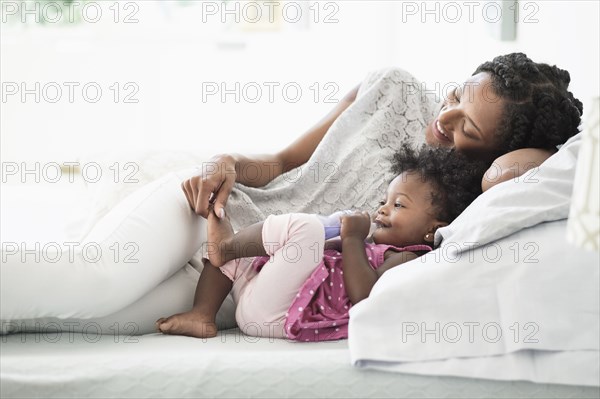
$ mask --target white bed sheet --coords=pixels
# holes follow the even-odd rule
[[[550,398],[599,397],[599,387],[587,387],[539,384],[522,381],[508,382],[450,377],[425,376],[361,369],[351,366],[347,341],[312,343],[300,343],[283,340],[244,336],[236,329],[221,331],[216,338],[206,340],[184,337],[153,334],[133,337],[74,333],[50,334],[19,334],[2,336],[0,346],[0,394],[3,398],[32,397],[254,397],[345,397],[443,398],[454,397],[490,398],[539,397]]]

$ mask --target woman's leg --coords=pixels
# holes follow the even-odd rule
[[[314,215],[304,214],[284,214],[286,215],[270,216],[265,220],[262,233],[262,239],[265,250],[271,258],[248,285],[241,295],[236,312],[236,319],[241,330],[248,335],[281,338],[286,338],[284,327],[286,312],[302,286],[322,261],[324,244],[324,231],[322,223]]]
[[[10,320],[1,320],[0,325],[0,334],[26,332],[41,333],[55,331],[92,334],[96,335],[101,334],[131,336],[156,333],[156,320],[163,316],[177,314],[192,309],[194,301],[194,295],[203,266],[194,267],[189,263],[170,277],[137,301],[130,305],[114,313],[103,317],[89,318],[59,318],[51,317],[31,319]],[[230,294],[223,303],[216,316],[217,329],[222,330],[236,327],[235,314],[235,302]],[[128,342],[135,342],[136,338],[132,337]]]
[[[47,317],[70,318],[88,318],[104,316],[115,312],[134,302],[184,266],[205,241],[205,220],[192,212],[181,188],[181,182],[196,171],[188,170],[168,175],[141,188],[120,203],[95,226],[82,242],[72,243],[59,243],[46,251],[33,251],[29,248],[2,247],[0,315],[3,320],[28,319]]]

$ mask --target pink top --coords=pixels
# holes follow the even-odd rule
[[[334,250],[325,250],[322,262],[316,268],[307,281],[303,284],[286,314],[285,331],[289,339],[301,341],[320,341],[342,339],[347,338],[348,332],[349,310],[352,306],[344,287],[342,256],[341,252]],[[391,248],[399,252],[408,251],[429,251],[433,249],[426,245],[413,245],[400,248],[390,245],[365,243],[365,250],[371,267],[376,270],[384,261],[384,252]],[[270,257],[257,257],[251,266],[258,272]]]

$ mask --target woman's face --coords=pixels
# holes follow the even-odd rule
[[[425,139],[428,144],[434,146],[451,147],[471,158],[478,159],[491,160],[496,156],[498,140],[494,133],[499,125],[501,119],[504,102],[493,90],[489,74],[482,72],[471,77],[459,88],[450,93],[437,117],[425,129]]]

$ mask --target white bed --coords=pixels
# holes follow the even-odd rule
[[[465,378],[413,375],[361,369],[351,366],[347,341],[312,343],[299,343],[282,340],[259,339],[242,335],[237,328],[220,332],[217,338],[207,340],[151,334],[133,337],[74,333],[50,334],[17,334],[2,337],[1,394],[2,398],[17,397],[182,397],[279,397],[434,398],[471,398],[598,398],[600,388],[530,383],[523,381],[495,381]]]
[[[390,274],[376,286],[370,298],[354,308],[352,315],[356,319],[350,330],[359,339],[317,343],[299,343],[282,340],[259,339],[241,335],[238,329],[223,330],[216,338],[208,340],[150,334],[148,324],[139,330],[146,334],[136,336],[114,335],[109,324],[102,326],[102,336],[93,328],[86,334],[79,332],[11,334],[1,336],[0,377],[0,394],[3,398],[18,397],[362,397],[456,397],[497,398],[502,397],[599,398],[600,390],[597,381],[588,376],[585,384],[569,383],[559,384],[535,382],[543,378],[534,367],[531,376],[505,378],[507,373],[497,368],[482,373],[453,355],[461,375],[480,378],[466,378],[454,376],[434,361],[381,363],[382,355],[399,349],[392,344],[394,329],[379,328],[382,339],[373,338],[371,328],[378,330],[373,323],[362,324],[374,311],[368,309],[391,290],[418,269],[408,267]],[[57,186],[4,185],[2,192],[3,241],[61,240],[69,238],[84,227],[78,219],[86,207],[80,208],[85,190],[79,185]],[[23,224],[26,218],[47,229],[9,228]],[[597,343],[591,346],[587,343],[591,358],[598,355]],[[112,194],[113,198],[104,202],[105,207],[126,193]],[[41,202],[45,205],[40,209],[53,209],[52,214],[35,211]],[[598,363],[587,368],[597,373]],[[561,372],[562,364],[555,364],[555,372]],[[557,220],[565,218],[557,212],[553,217]],[[405,353],[409,361],[411,348],[407,347]],[[599,334],[595,324],[591,337]],[[498,239],[488,230],[489,239]],[[448,236],[452,238],[453,229],[447,229]],[[556,382],[546,376],[546,382]],[[535,226],[535,218],[528,221]],[[512,233],[504,231],[502,237]]]

